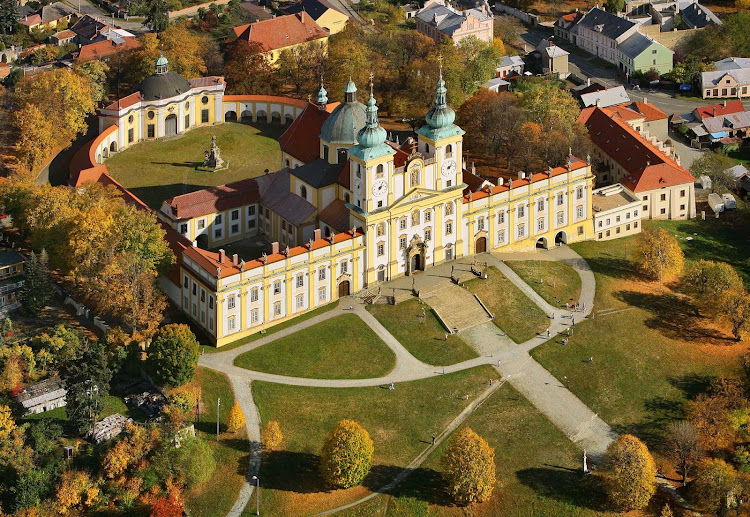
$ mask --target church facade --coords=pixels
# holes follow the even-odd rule
[[[445,83],[440,75],[432,108],[425,116],[426,124],[404,142],[390,141],[378,120],[378,109],[372,86],[364,104],[357,99],[358,90],[352,81],[347,84],[340,102],[330,102],[322,84],[315,102],[256,96],[223,96],[220,107],[214,109],[217,123],[242,118],[267,119],[273,110],[282,121],[288,112],[293,120],[280,140],[282,159],[280,171],[167,199],[156,214],[185,244],[178,254],[179,279],[164,279],[161,285],[170,298],[219,346],[241,339],[343,297],[404,275],[415,275],[433,266],[479,253],[493,251],[526,251],[594,238],[592,199],[594,179],[589,161],[570,156],[566,165],[504,182],[490,183],[466,168],[463,152],[463,130],[455,124],[455,113],[447,104]],[[261,236],[271,245],[248,258],[227,254],[222,247],[236,241]],[[123,137],[110,129],[104,142]]]

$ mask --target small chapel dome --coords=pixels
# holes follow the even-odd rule
[[[187,92],[191,89],[191,85],[187,80],[177,73],[168,71],[168,60],[162,55],[156,62],[154,75],[148,77],[141,82],[137,89],[140,92],[142,100],[147,101],[166,99],[180,95]]]

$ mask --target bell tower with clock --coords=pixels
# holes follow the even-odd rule
[[[442,75],[442,66],[437,84],[434,103],[432,107],[425,117],[427,124],[417,130],[419,141],[419,149],[426,158],[434,158],[435,167],[434,186],[429,186],[435,190],[441,190],[458,186],[463,183],[462,174],[462,146],[464,131],[458,126],[454,124],[455,118],[455,113],[447,104],[447,90]]]

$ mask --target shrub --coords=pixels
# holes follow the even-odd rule
[[[447,450],[442,459],[443,473],[450,495],[458,502],[463,504],[483,501],[490,497],[496,482],[496,473],[494,460],[495,452],[483,438],[478,435],[470,428],[464,428],[453,437]]]
[[[348,488],[359,484],[369,472],[371,465],[374,446],[368,432],[356,422],[351,420],[343,420],[337,423],[327,438],[321,452],[320,466],[322,475],[327,484],[333,487]]]

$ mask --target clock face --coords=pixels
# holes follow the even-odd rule
[[[354,187],[356,192],[360,193],[362,189],[362,183],[361,179],[355,179],[354,182]]]
[[[442,176],[447,177],[456,174],[456,162],[453,160],[448,160],[443,163],[442,168]]]
[[[383,180],[378,180],[373,183],[372,192],[375,197],[381,197],[387,193],[387,182]]]

